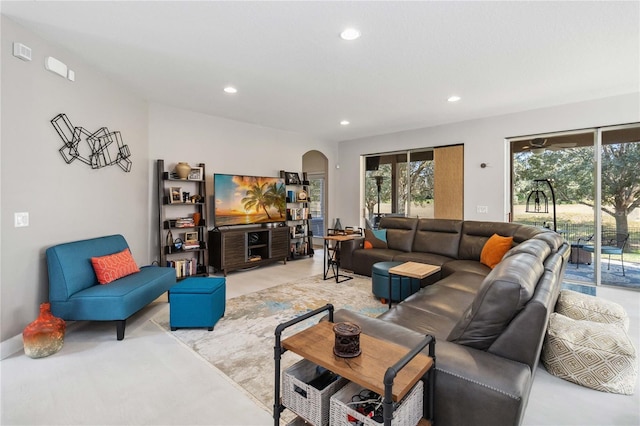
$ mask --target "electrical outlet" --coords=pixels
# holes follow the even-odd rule
[[[27,212],[18,212],[14,213],[14,226],[17,227],[28,227],[29,225],[29,213]]]
[[[485,206],[477,205],[477,213],[483,214],[487,214],[488,212],[488,206]]]

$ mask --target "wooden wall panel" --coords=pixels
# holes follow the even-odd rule
[[[442,219],[463,219],[464,181],[464,145],[462,145],[434,148],[434,217]]]

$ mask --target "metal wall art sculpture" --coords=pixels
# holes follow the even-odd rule
[[[82,127],[74,127],[66,115],[63,112],[52,119],[51,123],[65,144],[58,150],[67,164],[72,162],[77,159],[95,169],[116,164],[126,172],[130,172],[132,163],[129,158],[131,154],[127,145],[124,144],[121,135],[119,131],[110,132],[106,127],[102,127],[95,132],[91,133]],[[80,144],[84,140],[87,144]]]

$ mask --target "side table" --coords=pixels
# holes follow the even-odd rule
[[[287,349],[310,361],[383,396],[383,417],[385,426],[390,426],[393,414],[393,403],[401,400],[425,374],[428,374],[427,397],[428,420],[419,424],[433,424],[434,405],[435,353],[435,338],[429,335],[410,351],[399,345],[361,333],[360,338],[361,355],[354,358],[338,358],[333,351],[335,336],[333,330],[333,305],[329,304],[281,324],[276,328],[274,353],[275,365],[275,398],[273,415],[275,426],[279,425],[280,414],[285,408],[280,401],[280,364],[281,356]],[[325,311],[329,311],[329,321],[320,322],[281,341],[282,333],[285,329]],[[428,346],[429,356],[420,352]]]
[[[578,269],[580,263],[590,265],[592,262],[592,255],[590,252],[583,250],[584,244],[571,243],[571,247],[570,256],[569,262],[576,264],[576,269]]]
[[[338,283],[352,279],[353,277],[345,275],[341,275],[339,272],[340,264],[340,251],[342,242],[354,239],[356,235],[329,235],[324,237],[324,280],[335,278],[335,282]],[[334,275],[328,275],[331,270]],[[329,243],[334,242],[334,247]]]
[[[388,269],[389,283],[389,310],[392,306],[392,276],[395,275],[399,277],[400,285],[399,291],[400,301],[402,301],[402,277],[416,278],[421,280],[440,271],[442,269],[438,266],[415,262],[406,262],[402,264]]]

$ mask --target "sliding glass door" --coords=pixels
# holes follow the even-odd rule
[[[600,142],[600,190],[599,196],[601,204],[601,232],[596,235],[601,241],[596,241],[596,245],[601,247],[598,249],[601,283],[627,287],[640,288],[640,173],[638,169],[640,162],[640,125],[626,125],[599,129],[598,138]]]
[[[606,284],[640,288],[640,257],[638,240],[640,232],[640,174],[636,171],[640,161],[640,124],[629,125],[543,135],[514,139],[510,141],[512,173],[511,217],[513,222],[527,223],[555,229],[571,244],[570,262],[565,275],[567,280],[592,284]]]
[[[376,228],[381,217],[391,215],[404,216],[406,212],[407,188],[407,160],[408,154],[403,152],[365,157],[366,166],[364,176],[364,214],[367,227]]]
[[[408,151],[366,156],[365,160],[364,187],[364,215],[368,227],[376,228],[382,216],[400,216],[433,217],[434,162],[433,161],[433,149],[425,149],[421,150]]]
[[[463,145],[420,149],[365,156],[363,211],[367,227],[376,228],[381,216],[408,216],[424,218],[461,218],[463,198]],[[440,207],[440,215],[435,208]],[[438,201],[437,193],[442,194]]]

